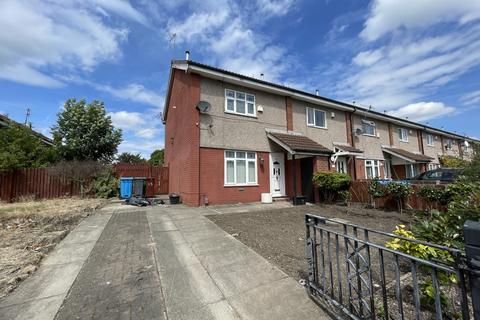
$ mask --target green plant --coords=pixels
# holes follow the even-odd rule
[[[339,191],[338,194],[339,198],[347,205],[350,203],[352,198],[352,194],[347,190],[341,190],[343,191]]]
[[[414,193],[414,191],[410,184],[405,183],[393,182],[389,182],[386,186],[386,190],[388,195],[389,195],[397,201],[399,211],[400,211],[401,214],[403,211],[403,203],[410,195]]]
[[[119,154],[117,158],[117,161],[120,163],[128,163],[132,164],[139,163],[146,163],[146,160],[138,153],[139,154],[135,154],[127,152],[122,152],[124,153]]]
[[[370,180],[367,187],[367,190],[371,198],[371,202],[373,206],[373,207],[377,207],[376,204],[376,199],[384,197],[387,193],[386,192],[385,186],[380,183],[377,177],[374,179]]]
[[[427,202],[427,209],[431,209],[433,203],[441,203],[445,195],[445,189],[440,187],[434,186],[424,185],[426,186],[422,186],[418,192],[418,195],[422,198]]]
[[[339,196],[339,192],[343,191],[348,189],[350,182],[350,176],[346,174],[342,173],[334,172],[316,172],[313,177],[313,182],[320,190],[322,196],[325,201],[329,202],[333,202]]]
[[[108,198],[113,197],[118,195],[118,179],[115,177],[114,172],[110,167],[108,170],[97,176],[94,180],[92,184],[92,192],[98,197],[104,198]]]
[[[148,160],[149,164],[156,166],[159,166],[163,165],[164,161],[164,149],[156,149],[158,150],[153,151],[150,156],[150,159]]]

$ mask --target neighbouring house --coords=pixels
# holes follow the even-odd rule
[[[0,114],[0,129],[8,127],[12,125],[17,126],[24,126],[24,125],[11,119],[5,115]],[[38,132],[30,128],[33,135],[39,138],[45,145],[49,146],[53,146],[54,143],[53,140]]]
[[[312,174],[317,171],[337,171],[347,173],[354,179],[384,178],[399,179],[413,176],[428,169],[440,166],[439,155],[450,154],[465,158],[471,153],[469,145],[473,140],[467,137],[324,97],[255,78],[249,77],[192,61],[182,60],[172,61],[164,111],[162,119],[165,125],[165,165],[169,167],[169,192],[179,194],[184,203],[192,206],[260,201],[262,193],[269,193],[274,197],[291,197],[302,195],[309,201],[318,201],[312,182]]]

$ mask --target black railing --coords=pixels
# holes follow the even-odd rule
[[[339,315],[345,315],[353,319],[471,319],[473,314],[471,298],[468,293],[466,278],[468,274],[463,251],[384,232],[361,227],[338,219],[332,219],[306,214],[306,240],[309,271],[308,288],[312,297],[319,302],[337,311]],[[427,250],[434,255],[438,255],[439,259],[426,260],[407,253],[388,248],[385,244],[394,239],[398,239],[404,247],[414,250]]]

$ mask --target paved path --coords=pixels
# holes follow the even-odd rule
[[[180,206],[150,208],[143,210],[98,213],[88,218],[59,245],[58,249],[45,260],[38,272],[0,303],[0,319],[190,319],[329,319],[309,298],[298,283],[202,215],[212,212],[208,209],[188,208]]]

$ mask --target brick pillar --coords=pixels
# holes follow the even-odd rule
[[[292,100],[290,97],[286,97],[285,99],[286,107],[286,118],[287,130],[289,131],[293,131],[293,109]]]
[[[393,133],[393,129],[391,124],[389,122],[388,126],[389,136],[389,141],[391,146],[395,145],[394,144]]]
[[[419,152],[420,150],[421,154],[424,154],[424,149],[423,138],[423,134],[421,130],[419,129],[417,129],[417,134],[418,140]]]
[[[329,161],[330,161],[328,156],[315,156],[313,159],[313,172],[329,172],[333,171],[333,170],[330,165]],[[314,188],[314,199],[315,203],[319,203],[320,201],[319,193],[318,189],[315,185]]]

